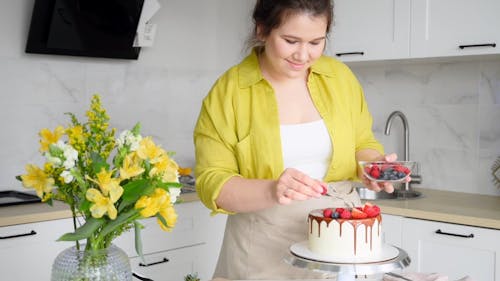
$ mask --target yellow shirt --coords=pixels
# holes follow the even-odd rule
[[[231,213],[217,207],[215,201],[224,183],[234,176],[255,179],[277,179],[284,170],[281,147],[280,128],[277,103],[272,87],[262,76],[255,50],[239,64],[231,68],[218,79],[203,102],[194,133],[196,163],[195,172],[197,193],[204,204],[214,212]],[[347,180],[357,180],[357,165],[354,153],[360,150],[370,148],[383,153],[382,145],[374,138],[371,128],[372,120],[360,84],[346,65],[330,57],[322,56],[311,67],[307,85],[314,104],[327,126],[333,147],[333,153],[327,173],[323,180],[327,182]]]

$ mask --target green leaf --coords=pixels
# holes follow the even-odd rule
[[[128,183],[123,186],[124,191],[122,197],[122,203],[124,204],[135,203],[142,195],[146,195],[150,194],[153,190],[153,188],[149,180],[145,179],[139,179],[141,180],[136,180],[128,182]]]
[[[120,226],[126,223],[130,223],[134,220],[140,216],[137,210],[133,209],[131,209],[126,212],[119,214],[117,218],[114,220],[108,222],[105,227],[101,230],[100,235],[103,237],[107,235],[113,231]]]
[[[83,226],[79,227],[76,231],[71,233],[67,233],[61,236],[57,241],[76,241],[89,238],[95,231],[105,223],[105,219],[101,218],[99,219],[93,218],[89,218]]]
[[[135,237],[135,248],[137,253],[141,259],[141,261],[145,264],[146,262],[143,253],[143,249],[141,233],[141,229],[145,227],[137,221],[134,221]]]
[[[102,170],[100,169],[105,168],[107,171],[109,168],[109,164],[97,153],[93,152],[91,153],[92,165],[92,171],[96,174],[97,174]]]
[[[14,177],[17,179],[17,180],[22,182],[22,180],[21,175],[18,175]]]
[[[181,188],[182,186],[182,184],[181,183],[171,182],[160,182],[155,185],[158,187],[160,187],[168,191],[168,189],[172,187],[173,188]]]
[[[140,123],[136,123],[136,124],[132,129],[131,131],[134,136],[138,136],[140,133],[141,128],[141,124]]]

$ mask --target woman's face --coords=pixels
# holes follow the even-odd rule
[[[297,14],[292,14],[285,18],[281,26],[273,30],[266,38],[262,38],[265,42],[264,62],[263,65],[265,71],[269,73],[272,77],[280,79],[287,78],[297,78],[306,77],[310,66],[322,55],[325,46],[327,25],[327,20],[325,16],[314,17],[306,13],[299,13]]]

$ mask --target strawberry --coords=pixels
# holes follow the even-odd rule
[[[332,208],[327,208],[323,210],[323,216],[326,218],[331,218],[333,212]]]
[[[344,209],[340,214],[340,217],[343,219],[350,219],[351,217],[351,213],[348,209]]]
[[[366,202],[363,207],[363,212],[365,212],[368,216],[369,217],[376,217],[379,213],[380,215],[380,208],[377,206],[369,202]]]
[[[344,208],[337,208],[334,210],[340,214],[344,211]]]
[[[353,208],[352,211],[352,218],[357,219],[362,219],[367,218],[368,215],[362,211],[356,208]]]

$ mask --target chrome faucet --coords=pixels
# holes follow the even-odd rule
[[[409,128],[408,121],[405,115],[400,111],[395,111],[391,113],[386,122],[385,131],[385,135],[389,135],[392,123],[395,118],[398,117],[401,119],[403,125],[404,135],[404,152],[403,161],[409,161]],[[417,174],[411,174],[412,179],[410,182],[406,182],[404,186],[404,191],[409,192],[411,188],[411,183],[421,183],[421,176]]]
[[[409,161],[409,128],[407,119],[405,115],[400,111],[395,111],[391,113],[386,122],[385,131],[385,135],[389,135],[390,133],[391,126],[393,121],[396,117],[399,117],[402,121],[404,133],[404,154],[403,161]]]

